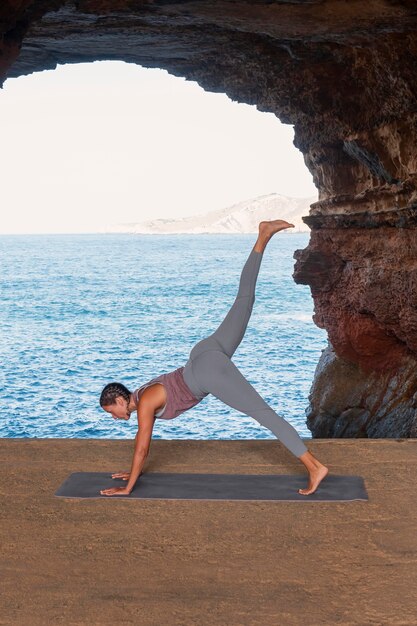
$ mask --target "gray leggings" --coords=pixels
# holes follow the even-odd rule
[[[255,288],[263,253],[252,249],[242,271],[237,296],[225,318],[211,335],[195,344],[184,367],[183,375],[186,383],[194,395],[199,399],[211,394],[233,408],[252,417],[275,434],[288,449],[298,458],[308,450],[295,428],[273,410],[233,363],[231,358],[244,336],[252,311],[255,298]]]

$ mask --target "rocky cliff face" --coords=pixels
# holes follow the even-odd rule
[[[417,7],[414,0],[380,0],[341,2],[334,0],[217,1],[129,0],[5,0],[0,6],[0,80],[54,67],[58,64],[116,58],[148,67],[160,67],[198,83],[207,90],[224,92],[232,99],[256,105],[259,110],[275,113],[284,123],[294,124],[295,145],[301,150],[318,189],[318,198],[303,221],[312,229],[308,247],[295,253],[294,281],[310,285],[315,305],[314,321],[329,332],[329,346],[320,359],[311,393],[308,422],[314,436],[417,436],[415,409],[417,341],[417,304],[416,300],[417,216],[416,162],[417,116],[416,82],[417,74]]]

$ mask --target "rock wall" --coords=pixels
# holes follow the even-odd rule
[[[320,194],[304,221],[313,229],[308,247],[295,251],[294,281],[310,285],[315,307],[314,322],[329,333],[329,345],[319,361],[309,400],[308,423],[314,437],[339,437],[416,436],[415,408],[417,341],[417,298],[416,294],[417,222],[416,156],[417,122],[417,6],[414,0],[349,0],[228,1],[158,0],[3,0],[0,6],[0,87],[7,78],[55,68],[57,64],[116,59],[151,67],[161,67],[178,76],[197,81],[206,90],[226,93],[231,99],[256,105],[259,110],[275,113],[284,123],[294,124],[295,138]]]

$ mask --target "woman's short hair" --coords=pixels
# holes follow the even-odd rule
[[[117,397],[121,396],[129,402],[131,393],[127,387],[121,383],[117,382],[111,382],[106,385],[103,389],[101,393],[99,402],[101,407],[102,407],[114,404]]]

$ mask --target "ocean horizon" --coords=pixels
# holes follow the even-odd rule
[[[194,344],[215,330],[228,311],[236,295],[241,270],[256,240],[256,234],[194,234],[46,233],[0,235],[2,307],[0,312],[3,335],[0,349],[3,366],[0,378],[1,413],[0,436],[8,438],[133,438],[137,429],[136,413],[127,421],[116,421],[99,406],[99,396],[104,385],[112,381],[122,382],[132,391],[153,377],[184,365]],[[327,333],[312,322],[314,305],[309,286],[293,282],[294,250],[307,247],[310,233],[277,233],[266,247],[258,278],[253,311],[245,336],[233,357],[233,362],[276,412],[289,421],[305,439],[312,436],[305,422],[308,396],[321,351],[327,346]],[[275,435],[252,418],[224,404],[209,394],[201,403],[172,420],[156,419],[152,438],[171,439],[276,439]]]

